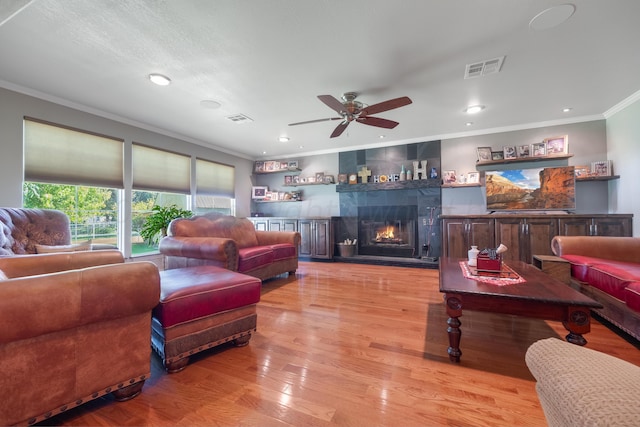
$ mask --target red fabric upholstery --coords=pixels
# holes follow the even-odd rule
[[[249,272],[258,268],[271,264],[274,260],[274,253],[269,247],[263,246],[257,246],[255,247],[251,247],[243,248],[238,251],[239,258],[238,259],[238,272],[242,273]]]
[[[289,244],[283,244],[275,244],[269,246],[273,253],[273,257],[274,261],[283,260],[281,259],[297,258],[297,252],[295,247]]]
[[[636,311],[640,311],[640,281],[636,282],[629,283],[625,289],[625,301],[628,307]]]
[[[587,283],[623,301],[625,300],[625,289],[628,284],[635,280],[640,280],[640,265],[631,263],[619,262],[607,260],[606,264],[602,262],[592,265],[589,269],[587,275]]]
[[[199,266],[167,270],[160,272],[161,282],[161,288],[160,303],[153,309],[153,315],[165,328],[220,312],[257,303],[260,299],[261,280],[254,277],[239,273],[215,266]]]

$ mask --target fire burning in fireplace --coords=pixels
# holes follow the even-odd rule
[[[376,234],[375,241],[377,243],[388,243],[401,244],[403,243],[402,239],[395,237],[394,232],[396,227],[390,226],[386,226],[376,230]]]

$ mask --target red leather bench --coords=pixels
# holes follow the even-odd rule
[[[184,369],[188,363],[189,356],[229,341],[234,341],[235,345],[242,346],[248,344],[252,334],[256,329],[256,304],[260,301],[261,280],[257,278],[215,266],[196,266],[166,270],[160,273],[161,294],[159,303],[152,311],[152,347],[162,357],[166,371],[173,373]]]

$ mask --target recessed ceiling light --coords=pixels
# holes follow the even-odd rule
[[[279,139],[280,142],[287,142],[291,139],[288,137],[284,136],[280,136]]]
[[[379,135],[380,140],[381,139],[383,139],[387,136],[383,135]]]
[[[147,77],[149,77],[150,81],[160,86],[166,86],[170,84],[171,83],[171,79],[163,75],[159,74],[151,74]]]
[[[567,112],[569,112],[573,109],[568,107],[567,108],[563,108],[563,109],[562,111],[566,113]]]
[[[200,102],[200,106],[207,109],[217,109],[221,107],[221,103],[218,102],[213,100],[203,100]]]
[[[486,107],[482,105],[471,105],[473,106],[469,106],[463,111],[466,112],[468,114],[475,114],[481,111]]]
[[[263,151],[262,154],[265,155],[267,154],[267,151]]]
[[[466,122],[465,124],[466,126],[470,126],[473,125],[473,122]]]
[[[302,145],[301,145],[297,148],[302,149],[305,147]]]
[[[530,21],[529,26],[531,30],[540,31],[550,29],[555,27],[563,23],[573,15],[576,9],[575,5],[571,4],[563,4],[546,9],[538,14]]]

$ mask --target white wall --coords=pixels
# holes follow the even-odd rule
[[[0,206],[11,207],[22,207],[23,155],[23,118],[27,116],[123,139],[125,140],[125,153],[130,153],[132,141],[155,147],[235,166],[236,170],[236,212],[238,216],[248,216],[250,211],[250,200],[246,195],[250,194],[253,162],[215,150],[143,129],[15,92],[0,88],[0,183]],[[130,157],[125,158],[125,189],[131,189]]]
[[[620,179],[609,182],[610,191],[609,205],[611,213],[634,213],[633,232],[634,237],[640,237],[640,190],[639,179],[637,175],[640,167],[640,100],[630,105],[608,118],[606,127],[608,159],[612,161],[614,174],[620,175]]]

